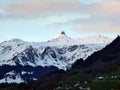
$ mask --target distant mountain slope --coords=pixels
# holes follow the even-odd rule
[[[92,36],[81,38],[76,39],[75,41],[83,44],[95,44],[104,43],[108,43],[114,40],[111,38],[109,38],[105,36],[99,35],[94,35],[96,36]]]
[[[94,38],[98,40],[98,44],[81,44],[81,42],[77,41],[73,39],[72,39],[65,34],[66,33],[62,31],[58,37],[49,41],[50,42],[43,42],[39,43],[31,42],[27,42],[19,39],[15,39],[7,41],[0,43],[0,65],[5,65],[3,64],[12,65],[20,64],[24,66],[24,65],[37,66],[55,66],[59,68],[60,69],[64,69],[64,70],[68,69],[65,67],[69,67],[70,64],[74,63],[77,59],[81,58],[85,59],[89,56],[94,52],[100,50],[104,47],[105,47],[108,41],[106,38],[105,39],[105,40],[103,39],[104,37],[100,37]],[[100,44],[99,39],[101,39],[101,38],[106,42]],[[93,38],[93,36],[91,39],[92,42]],[[83,41],[85,40],[84,38]],[[90,38],[89,39],[90,41]]]
[[[112,42],[113,39],[111,38],[105,37],[107,36],[98,35],[92,36],[81,38],[73,39],[66,35],[65,32],[62,31],[58,36],[58,37],[48,41],[49,46],[50,45],[57,46],[55,45],[59,46],[63,45],[70,46],[74,45],[87,44],[99,44]]]

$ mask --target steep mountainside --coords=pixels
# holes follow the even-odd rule
[[[38,46],[34,44],[23,42],[18,43],[15,41],[9,41],[2,43],[0,46],[0,65],[5,65],[3,64],[10,65],[14,65],[19,64],[25,66],[25,65],[36,66],[55,66],[59,68],[60,69],[64,69],[65,71],[67,66],[68,68],[69,64],[70,64],[74,63],[77,59],[81,58],[85,59],[89,56],[94,52],[102,49],[106,44],[98,44],[82,45],[66,46],[57,47],[53,46],[44,46],[38,45]]]
[[[108,72],[113,70],[120,66],[120,36],[118,36],[114,41],[101,50],[97,52],[96,52],[87,58],[85,62],[85,66],[88,66],[86,67],[90,66],[93,68],[91,69],[95,71],[95,68],[97,72],[102,71],[102,72],[107,71],[108,71]]]

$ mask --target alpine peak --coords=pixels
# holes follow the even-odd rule
[[[61,31],[59,35],[59,37],[66,36],[66,33],[63,31]]]
[[[66,32],[62,31],[61,30],[60,35],[65,35],[65,33]]]

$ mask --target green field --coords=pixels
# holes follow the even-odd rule
[[[68,90],[66,89],[71,90],[80,90],[80,87],[87,88],[89,87],[93,90],[120,90],[120,68],[118,68],[115,72],[102,74],[96,74],[95,77],[91,78],[91,75],[89,74],[75,74],[70,76],[64,80],[60,81],[61,87],[58,89],[56,90]],[[105,77],[105,78],[101,80],[95,78],[101,76]],[[88,81],[86,80],[90,81],[86,83],[84,82],[80,82],[80,81],[84,81],[84,80]],[[78,86],[74,86],[78,83],[79,82],[79,85]],[[114,76],[118,76],[114,78],[111,77]]]
[[[109,90],[117,88],[119,88],[119,90],[120,90],[120,80],[97,80],[99,81],[94,81],[90,83],[81,85],[81,86],[86,87],[90,87],[94,90]]]

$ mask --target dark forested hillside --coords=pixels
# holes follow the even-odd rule
[[[103,70],[104,71],[105,69],[105,73],[107,70],[108,72],[113,70],[117,68],[116,67],[120,66],[120,36],[118,36],[113,42],[108,45],[103,49],[97,52],[96,52],[90,56],[85,60],[84,65],[86,67],[90,67],[95,70],[95,68],[98,73],[100,69],[100,71]]]

